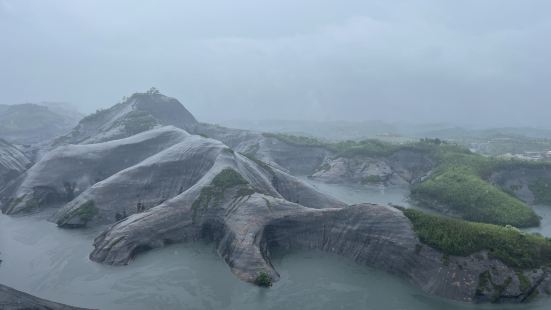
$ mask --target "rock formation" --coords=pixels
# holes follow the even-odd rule
[[[0,284],[0,309],[5,310],[85,310],[87,309],[74,307],[66,305],[45,300],[22,292]]]
[[[13,145],[1,139],[0,140],[0,188],[4,187],[9,182],[14,179],[26,170],[31,164],[31,162],[20,149]]]
[[[108,109],[99,111],[82,119],[76,127],[68,134],[57,139],[54,145],[73,144],[88,144],[101,142],[128,137],[141,132],[165,125],[171,125],[188,131],[192,131],[197,122],[191,113],[187,111],[183,105],[177,100],[163,95],[154,90],[151,90],[145,93],[137,93]]]
[[[59,147],[48,152],[32,167],[0,191],[0,206],[5,214],[14,214],[39,211],[46,207],[58,208],[54,219],[60,227],[73,228],[110,224],[95,240],[91,260],[107,264],[125,265],[142,252],[174,243],[201,240],[213,241],[219,253],[237,277],[245,281],[266,286],[280,277],[270,262],[270,252],[276,247],[314,249],[343,255],[361,264],[376,267],[405,278],[429,293],[461,301],[522,302],[535,295],[549,292],[551,281],[549,270],[543,267],[532,270],[514,270],[482,251],[466,257],[448,256],[420,242],[409,219],[398,209],[370,204],[349,206],[312,188],[290,174],[310,174],[325,181],[381,182],[409,184],[416,182],[433,169],[435,163],[421,153],[404,150],[393,152],[390,156],[368,157],[339,157],[336,152],[319,145],[302,145],[288,142],[269,135],[199,123],[174,99],[150,91],[144,94],[135,94],[122,103],[84,119],[70,134],[57,140]]]

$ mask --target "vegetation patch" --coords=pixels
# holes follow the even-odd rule
[[[532,284],[529,278],[525,276],[523,272],[521,271],[517,271],[516,273],[517,277],[519,280],[519,287],[521,291],[521,292],[525,292],[529,290],[532,286]]]
[[[551,178],[539,178],[529,184],[528,186],[530,190],[534,196],[534,203],[536,204],[551,205]]]
[[[265,272],[260,272],[255,281],[255,284],[262,287],[271,287],[272,285],[272,280],[270,276]]]
[[[505,264],[513,268],[527,269],[551,265],[551,239],[524,233],[513,227],[505,227],[489,224],[475,223],[428,214],[418,210],[404,208],[403,212],[412,222],[414,230],[422,243],[441,251],[445,254],[457,256],[467,256],[482,251],[488,251],[489,256],[500,260]]]
[[[378,175],[370,175],[362,179],[361,183],[364,184],[376,184],[384,182],[384,178]]]
[[[434,168],[430,177],[412,187],[411,197],[421,204],[457,215],[466,220],[503,225],[509,224],[518,227],[529,227],[539,225],[540,219],[525,203],[514,197],[514,192],[497,187],[487,181],[494,172],[504,169],[523,168],[551,168],[551,164],[486,157],[472,152],[466,148],[437,139],[422,139],[417,142],[401,144],[394,144],[376,140],[325,142],[314,138],[280,134],[264,134],[294,145],[323,147],[335,153],[335,157],[352,157],[356,156],[375,157],[389,156],[399,151],[409,151],[422,154],[434,162]],[[538,203],[551,204],[551,192],[548,188],[551,184],[551,180],[541,180],[530,185],[537,198]],[[375,176],[370,176],[361,181],[365,184],[382,182]],[[321,167],[317,170],[322,170],[327,167]]]
[[[132,135],[146,131],[151,129],[158,125],[159,123],[157,119],[147,112],[139,110],[135,110],[128,113],[118,122],[114,124],[114,127],[118,126],[122,126],[124,131],[128,135]]]
[[[443,205],[457,213],[465,220],[503,225],[512,225],[518,227],[527,227],[539,225],[539,219],[532,209],[528,208],[525,204],[482,179],[466,167],[450,167],[412,188],[412,198],[436,209]]]
[[[228,189],[236,186],[249,185],[248,181],[243,178],[238,172],[230,168],[226,168],[216,175],[211,184],[202,188],[199,197],[194,201],[191,208],[195,211],[202,208],[208,208],[211,202],[217,203],[222,200],[224,196],[224,192]],[[248,193],[242,192],[240,193],[244,195],[250,193],[250,191],[246,191]]]
[[[93,219],[93,217],[97,215],[99,212],[98,208],[95,206],[95,202],[93,200],[89,200],[83,204],[75,210],[72,216],[78,216],[82,222],[86,223]]]
[[[96,206],[94,200],[89,200],[84,203],[70,212],[57,221],[57,225],[62,226],[67,224],[66,222],[75,217],[78,217],[83,226],[90,221],[99,213],[99,209]],[[74,226],[81,226],[78,224]]]

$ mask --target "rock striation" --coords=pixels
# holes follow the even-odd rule
[[[6,286],[0,284],[0,309],[5,310],[85,310],[87,309],[74,307],[42,299],[22,292]]]
[[[136,93],[108,109],[100,110],[93,114],[83,118],[71,132],[57,139],[53,145],[56,146],[67,144],[90,144],[123,138],[158,127],[170,125],[192,132],[197,122],[191,113],[176,99],[165,96],[155,90],[151,90],[145,93]]]
[[[31,165],[31,161],[29,159],[20,149],[4,140],[0,139],[0,189],[8,184],[12,180],[14,179],[22,173]]]

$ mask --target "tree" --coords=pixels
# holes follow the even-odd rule
[[[160,93],[160,91],[154,87],[151,87],[146,93],[146,94],[151,95],[159,95]]]

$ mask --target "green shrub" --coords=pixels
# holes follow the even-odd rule
[[[211,182],[211,184],[202,188],[199,197],[193,202],[192,207],[195,210],[202,208],[206,208],[209,206],[210,202],[214,200],[215,204],[223,198],[224,192],[228,189],[236,186],[245,185],[249,185],[248,181],[243,178],[238,172],[230,168],[226,168],[216,175]],[[249,195],[251,191],[245,191],[245,190],[240,193]]]
[[[528,269],[551,265],[551,239],[524,233],[517,229],[489,224],[476,223],[429,214],[413,209],[404,209],[403,212],[412,222],[414,230],[422,243],[441,251],[445,254],[457,256],[467,256],[487,249],[489,256],[500,260],[505,264],[513,268]]]
[[[255,284],[262,287],[271,287],[272,285],[272,280],[270,276],[265,272],[260,272],[255,281]]]
[[[89,221],[96,215],[100,212],[99,211],[95,205],[95,203],[93,200],[89,200],[76,209],[73,215],[78,216],[79,216],[81,221],[85,223]]]

